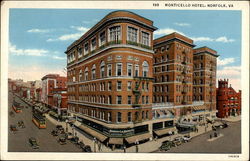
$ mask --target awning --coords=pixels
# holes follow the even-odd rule
[[[196,126],[193,124],[184,124],[180,123],[178,125],[181,127],[188,128],[192,127],[191,128]]]
[[[151,134],[147,133],[146,134],[131,136],[133,137],[129,137],[125,139],[129,144],[134,143],[137,141],[139,141],[147,139],[151,137]]]
[[[109,144],[113,144],[122,145],[123,143],[123,138],[110,138],[109,140]]]
[[[154,131],[156,135],[160,136],[168,133],[171,134],[169,133],[174,133],[172,132],[177,130],[173,127],[174,128],[167,128],[155,131]]]
[[[80,125],[79,128],[88,133],[92,136],[95,137],[102,142],[108,138],[104,135],[102,134],[101,134],[98,132],[90,128],[83,125]]]

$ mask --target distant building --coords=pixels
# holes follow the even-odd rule
[[[218,109],[217,117],[222,118],[228,117],[231,116],[236,116],[241,114],[241,90],[238,91],[240,92],[237,92],[232,88],[231,83],[228,87],[228,79],[223,79],[225,80],[219,80],[218,82],[217,95],[217,111]]]
[[[47,74],[49,75],[45,75],[42,79],[42,87],[41,98],[41,102],[50,107],[50,108],[55,110],[55,112],[60,113],[61,109],[61,108],[65,108],[67,107],[67,98],[65,99],[66,96],[65,93],[67,89],[66,83],[67,81],[67,77],[60,76],[59,74]],[[56,103],[55,102],[55,97],[61,98],[63,99],[62,101],[64,102]],[[60,107],[57,106],[60,105]],[[66,107],[64,107],[65,105]]]

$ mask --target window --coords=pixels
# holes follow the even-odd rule
[[[144,119],[144,113],[146,112],[142,111],[142,119]]]
[[[145,32],[142,31],[142,38],[141,42],[143,45],[150,46],[149,43],[150,42],[149,33]]]
[[[111,112],[108,112],[108,122],[111,122],[112,121],[112,117]]]
[[[95,38],[91,40],[91,51],[95,50],[96,48],[97,43],[96,42],[96,38]]]
[[[116,66],[116,76],[121,76],[122,74],[122,63],[117,63]]]
[[[82,47],[78,47],[78,57],[81,57],[82,55]]]
[[[101,32],[103,33],[100,33],[99,43],[100,45],[101,46],[105,44],[106,38],[105,31]]]
[[[130,112],[128,112],[128,122],[132,122],[132,113]]]
[[[130,96],[128,96],[128,104],[132,104],[132,97]]]
[[[100,67],[101,65],[100,70],[101,74],[101,78],[104,78],[105,74],[105,63],[106,62],[102,61]]]
[[[139,65],[135,65],[135,77],[139,77]]]
[[[144,118],[148,119],[148,111],[146,111],[146,117]]]
[[[132,75],[132,68],[133,68],[132,64],[128,63],[130,64],[127,64],[127,74],[130,78]]]
[[[121,39],[121,27],[119,26],[112,26],[114,27],[110,27],[109,30],[109,40],[112,41],[116,41]]]
[[[121,112],[117,112],[117,122],[121,122],[121,118],[122,116]]]
[[[145,61],[143,63],[143,77],[148,77],[148,73],[149,67],[148,63]]]
[[[96,68],[95,63],[92,67],[92,79],[96,79]]]
[[[82,70],[80,70],[79,73],[79,81],[82,81]]]
[[[132,83],[133,82],[129,81],[127,83],[127,90],[130,91],[131,91],[132,87]]]
[[[112,76],[112,64],[108,64],[107,71],[108,69],[107,73],[108,77]]]
[[[138,120],[139,118],[139,112],[135,112],[135,120]]]
[[[117,96],[117,104],[122,104],[122,96]]]
[[[145,104],[145,96],[142,96],[142,104]]]
[[[112,104],[112,98],[109,94],[108,99],[108,104]]]
[[[137,29],[132,27],[128,27],[128,33],[127,31],[128,36],[127,34],[128,38],[127,36],[128,41],[137,42],[137,37],[138,33],[137,35]]]
[[[149,96],[146,96],[146,104],[150,103],[149,102]]]
[[[112,89],[112,82],[108,82],[108,91],[111,91]]]
[[[149,89],[149,83],[146,83],[146,91],[150,90]]]
[[[89,80],[88,79],[88,68],[86,66],[84,74],[85,79],[84,77],[85,81]]]
[[[84,46],[84,55],[88,54],[89,48],[88,44],[87,42]]]
[[[117,91],[121,91],[122,89],[122,82],[121,81],[117,81]]]

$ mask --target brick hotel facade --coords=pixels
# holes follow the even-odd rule
[[[68,112],[77,117],[77,120],[81,122],[78,128],[86,132],[100,141],[113,145],[132,144],[149,139],[156,136],[171,135],[176,133],[176,129],[174,125],[177,119],[183,115],[190,114],[191,117],[193,112],[202,111],[202,115],[209,110],[207,117],[215,108],[207,108],[204,99],[207,94],[205,88],[209,87],[208,91],[216,88],[214,82],[213,86],[208,86],[201,83],[204,92],[202,97],[193,97],[193,87],[196,91],[196,86],[193,86],[193,64],[200,61],[192,59],[204,54],[205,60],[212,54],[215,61],[217,56],[211,49],[205,47],[199,49],[193,50],[194,45],[192,40],[177,33],[175,33],[153,40],[153,33],[157,28],[153,26],[152,21],[131,12],[123,11],[115,11],[106,16],[79,39],[72,43],[66,50],[67,57],[68,99]],[[197,72],[204,68],[196,68]],[[202,79],[208,83],[205,76]],[[215,72],[216,74],[216,62],[215,64]]]

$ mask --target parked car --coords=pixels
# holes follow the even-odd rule
[[[56,129],[61,130],[59,129],[63,129],[62,125],[56,125]]]
[[[51,135],[56,136],[58,136],[58,132],[56,130],[52,130]]]
[[[92,152],[91,147],[88,145],[87,145],[83,148],[83,152]]]
[[[30,137],[32,138],[29,138],[29,142],[30,146],[34,149],[39,149],[39,146],[36,139],[34,137]]]
[[[221,125],[222,130],[223,129],[228,127],[228,124],[227,123],[223,123],[223,125]]]
[[[25,128],[24,122],[21,120],[22,121],[18,121],[18,127]]]
[[[187,135],[186,135],[182,137],[183,141],[185,142],[189,142],[191,139],[191,137]]]
[[[10,129],[13,133],[14,132],[18,131],[16,127],[16,125],[10,125]]]
[[[62,145],[66,144],[66,137],[65,136],[61,136],[60,138],[59,136],[58,142]]]
[[[173,143],[177,146],[181,145],[183,141],[182,137],[176,137],[173,141]]]
[[[70,140],[72,143],[77,144],[79,140],[79,138],[75,136],[76,137],[72,137]]]
[[[85,145],[81,140],[78,144],[78,147],[82,149],[86,146]]]
[[[69,140],[73,138],[73,134],[69,132],[70,133],[65,134],[67,135],[67,139]]]
[[[160,150],[164,150],[165,151],[170,150],[170,148],[175,146],[175,144],[171,141],[167,141],[169,140],[162,142],[162,144],[160,148]]]

